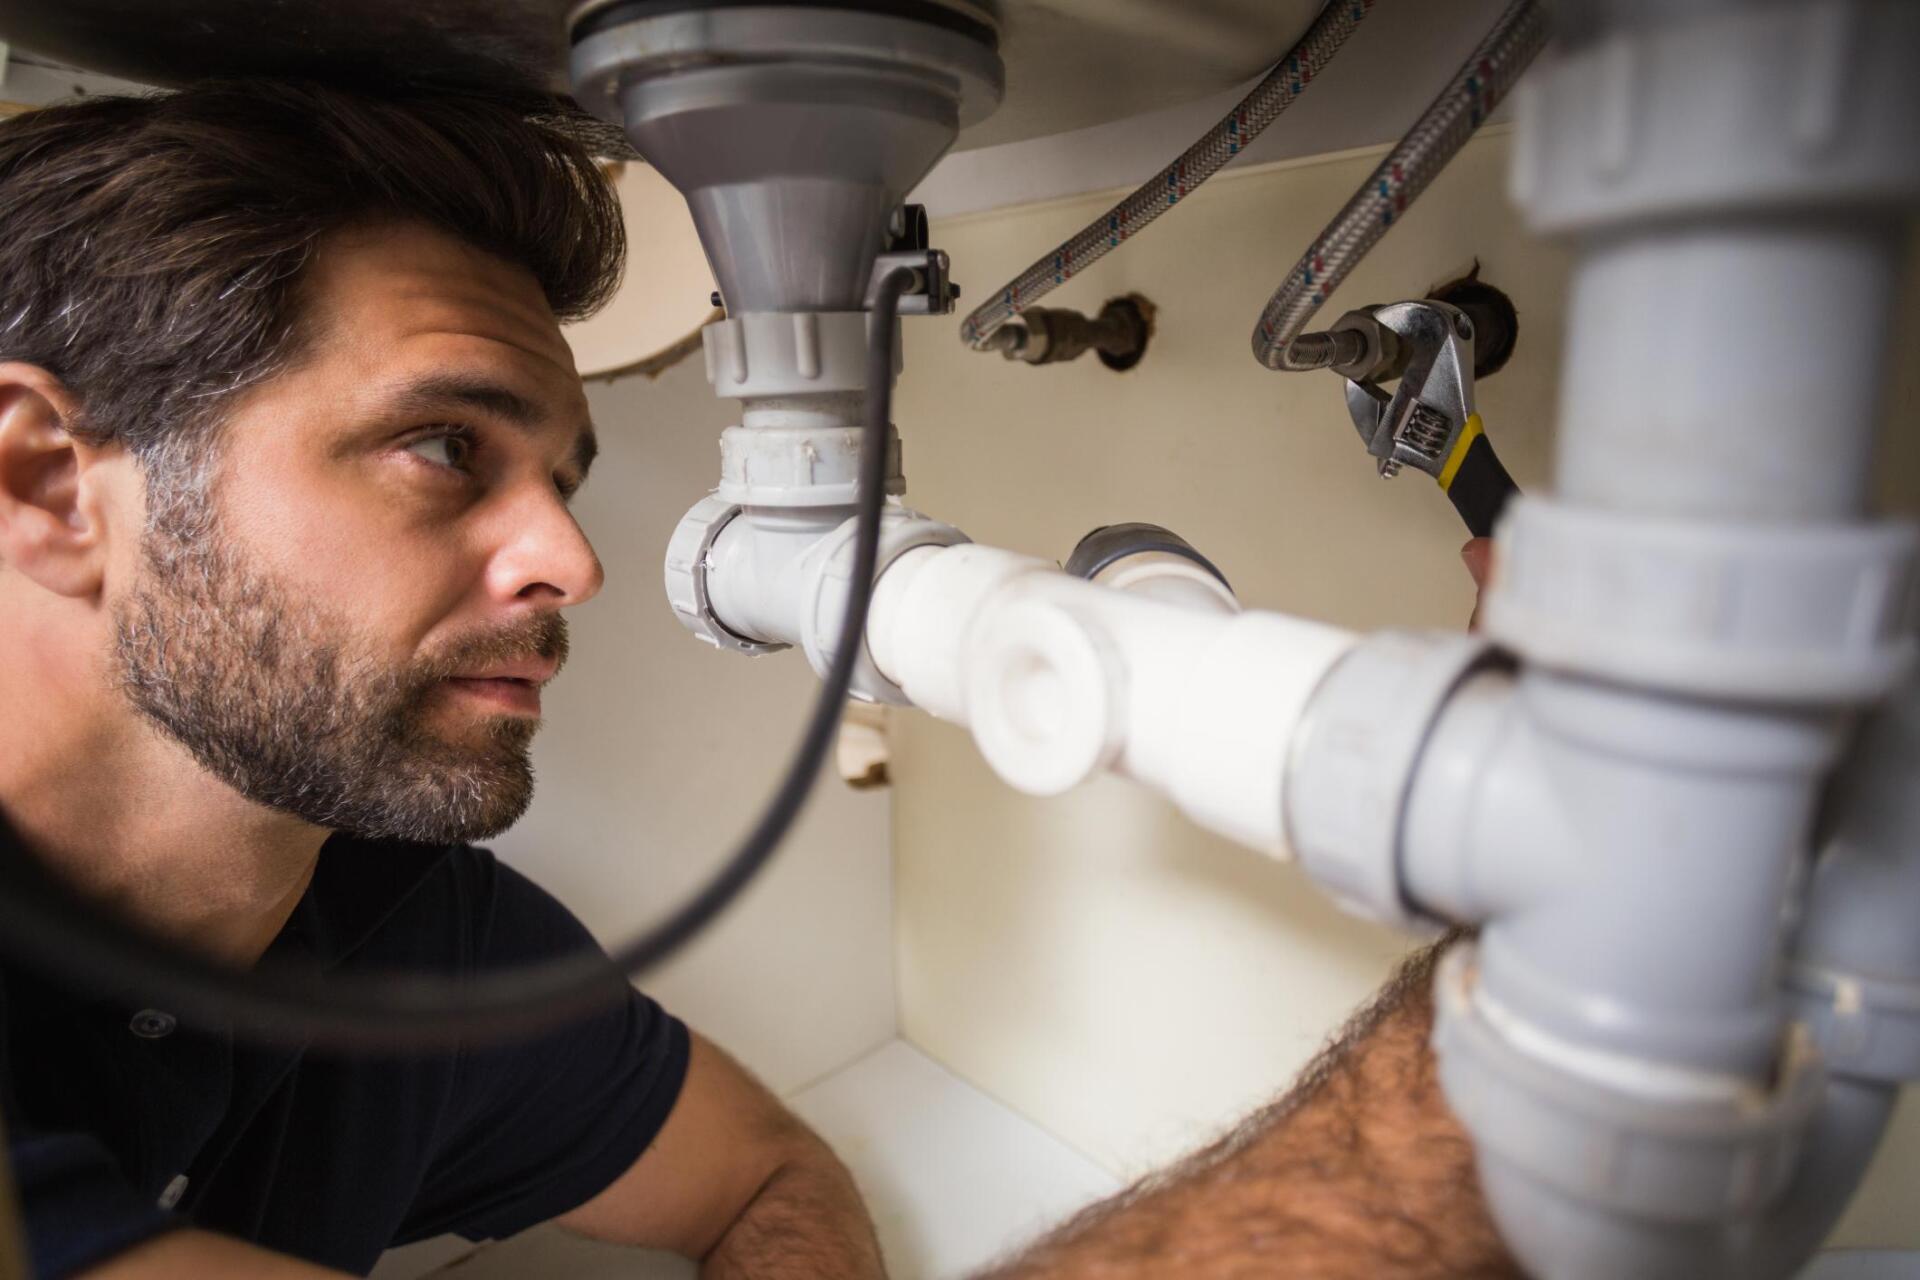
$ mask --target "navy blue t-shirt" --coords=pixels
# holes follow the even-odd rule
[[[359,1056],[237,1041],[229,1034],[175,1023],[164,1011],[77,993],[19,968],[0,968],[0,1082],[11,1159],[37,1277],[60,1280],[174,1225],[189,1223],[348,1272],[365,1273],[385,1248],[452,1231],[475,1240],[505,1236],[576,1208],[609,1185],[641,1156],[672,1110],[686,1073],[690,1045],[685,1027],[638,992],[625,1005],[530,1041],[419,1055]],[[323,848],[314,880],[270,954],[309,957],[331,971],[426,971],[460,975],[550,958],[595,946],[582,924],[549,895],[483,850],[335,838]]]

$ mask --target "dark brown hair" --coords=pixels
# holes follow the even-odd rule
[[[81,399],[83,420],[71,428],[89,441],[123,441],[153,471],[160,458],[199,452],[227,397],[269,375],[293,356],[301,335],[298,282],[319,240],[342,227],[390,219],[430,224],[531,271],[559,319],[579,318],[599,307],[618,285],[626,248],[619,206],[588,145],[597,127],[557,100],[515,102],[455,94],[350,92],[303,83],[234,81],[148,97],[102,97],[41,109],[0,124],[0,360],[28,361],[56,375]]]

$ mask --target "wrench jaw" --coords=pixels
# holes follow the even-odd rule
[[[1379,353],[1348,376],[1346,400],[1355,427],[1383,477],[1392,477],[1407,465],[1439,478],[1473,411],[1473,329],[1465,313],[1447,304],[1425,300],[1368,307],[1341,317],[1334,329],[1357,329],[1370,335],[1370,354]]]

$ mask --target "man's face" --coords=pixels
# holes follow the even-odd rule
[[[595,441],[571,355],[532,276],[443,234],[408,224],[342,234],[323,245],[306,279],[308,342],[294,366],[241,396],[210,456],[212,474],[154,492],[142,552],[114,606],[119,676],[133,704],[242,795],[327,828],[435,842],[493,835],[519,818],[532,794],[527,748],[539,720],[539,689],[567,652],[562,609],[593,597],[603,580],[598,560],[566,507],[592,459]]]

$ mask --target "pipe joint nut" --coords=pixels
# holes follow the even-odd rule
[[[702,332],[707,377],[717,396],[750,400],[864,392],[872,316],[863,311],[796,311],[792,312],[748,312],[709,324]],[[899,342],[894,342],[896,377],[902,368]]]
[[[1444,958],[1437,974],[1435,1043],[1443,1091],[1451,1108],[1473,1137],[1491,1182],[1530,1202],[1542,1193],[1583,1213],[1625,1219],[1651,1235],[1664,1228],[1711,1227],[1755,1220],[1778,1198],[1795,1170],[1802,1142],[1825,1088],[1825,1074],[1811,1040],[1797,1028],[1788,1034],[1775,1078],[1764,1084],[1681,1070],[1660,1062],[1618,1059],[1608,1081],[1522,1046],[1480,1004],[1476,991],[1476,947],[1463,944]],[[1496,1219],[1511,1243],[1528,1234],[1527,1224],[1508,1221],[1495,1195]]]
[[[1442,633],[1384,632],[1360,643],[1331,669],[1311,697],[1288,759],[1284,790],[1289,842],[1309,874],[1349,912],[1386,923],[1407,927],[1418,920],[1404,893],[1399,863],[1401,830],[1417,762],[1432,727],[1452,693],[1469,675],[1496,660],[1490,647],[1480,638]]]
[[[1920,115],[1920,85],[1912,74],[1911,53],[1920,37],[1920,9],[1901,0],[1854,0],[1848,3],[1703,6],[1645,11],[1651,19],[1561,33],[1560,48],[1522,86],[1511,190],[1534,230],[1554,234],[1698,214],[1761,213],[1867,206],[1896,210],[1920,197],[1920,152],[1904,129],[1864,127],[1870,121],[1911,121]],[[1574,22],[1590,28],[1607,20],[1583,14]]]
[[[1909,523],[1777,525],[1654,517],[1575,506],[1554,500],[1521,497],[1511,504],[1499,532],[1499,570],[1483,616],[1489,635],[1545,667],[1685,696],[1813,705],[1865,703],[1886,695],[1911,667],[1916,653],[1914,622],[1920,603],[1915,527]]]
[[[853,577],[858,522],[850,518],[808,550],[796,567],[808,583],[801,602],[803,649],[815,671],[823,675],[829,670],[838,645],[849,588]],[[900,506],[889,506],[884,512],[874,576],[880,577],[897,558],[914,548],[955,546],[970,541],[963,532]],[[911,706],[911,698],[877,668],[868,645],[863,644],[850,688],[854,697],[865,701]]]
[[[809,425],[796,426],[736,425],[721,434],[721,483],[716,493],[727,501],[750,507],[851,507],[857,502],[864,427]],[[897,497],[906,491],[898,430],[888,426],[884,493]]]
[[[664,562],[665,592],[678,620],[698,638],[721,649],[756,656],[786,649],[786,644],[757,641],[735,633],[721,622],[711,604],[707,578],[711,553],[719,534],[743,509],[715,493],[701,500],[682,518],[670,538]]]
[[[1159,552],[1178,556],[1193,563],[1230,593],[1231,587],[1223,573],[1185,538],[1162,526],[1144,522],[1127,522],[1096,528],[1082,538],[1062,568],[1070,575],[1092,581],[1129,556],[1151,552]]]

